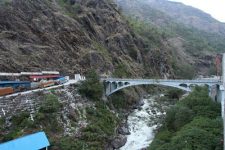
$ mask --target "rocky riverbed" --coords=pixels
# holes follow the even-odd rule
[[[162,122],[162,121],[165,117],[166,111],[169,107],[171,104],[167,101],[161,99],[160,97],[164,96],[163,95],[159,95],[155,96],[150,95],[143,99],[142,101],[142,105],[135,109],[134,110],[128,117],[127,122],[128,131],[127,140],[126,144],[122,147],[121,146],[120,150],[138,150],[147,148],[150,144],[154,138],[156,130],[161,126]],[[127,131],[124,128],[123,131]]]

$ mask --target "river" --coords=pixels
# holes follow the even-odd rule
[[[161,126],[160,120],[162,120],[165,116],[166,112],[164,111],[168,108],[168,104],[164,104],[166,103],[158,100],[157,100],[159,96],[149,96],[148,98],[144,99],[143,98],[144,105],[139,108],[134,110],[128,117],[128,120],[127,120],[129,128],[131,134],[127,136],[127,140],[126,144],[122,147],[121,146],[120,150],[138,150],[143,149],[148,147],[154,138],[155,134],[155,130]]]

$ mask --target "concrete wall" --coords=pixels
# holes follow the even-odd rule
[[[41,105],[44,100],[44,95],[52,93],[53,92],[48,91],[45,91],[41,92],[37,92],[26,95],[21,95],[14,97],[8,98],[4,98],[0,99],[0,117],[9,117],[13,115],[17,114],[23,111],[27,111],[33,114],[39,109]],[[52,91],[54,91],[53,94],[57,96],[59,99],[60,103],[65,103],[67,104],[72,103],[76,103],[75,100],[81,99],[80,95],[78,95],[76,88],[75,88],[71,86],[65,89],[57,89]],[[73,97],[74,100],[72,100],[68,101],[68,97]]]

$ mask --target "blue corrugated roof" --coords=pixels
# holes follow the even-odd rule
[[[45,133],[43,132],[40,132],[33,134],[22,137],[5,143],[1,144],[0,145],[0,150],[38,150],[49,146],[50,145]]]

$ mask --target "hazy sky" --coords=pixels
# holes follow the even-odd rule
[[[192,6],[200,9],[208,13],[213,17],[218,20],[222,22],[225,22],[225,0],[171,0],[169,1],[174,1],[181,2],[187,5],[191,5]]]

